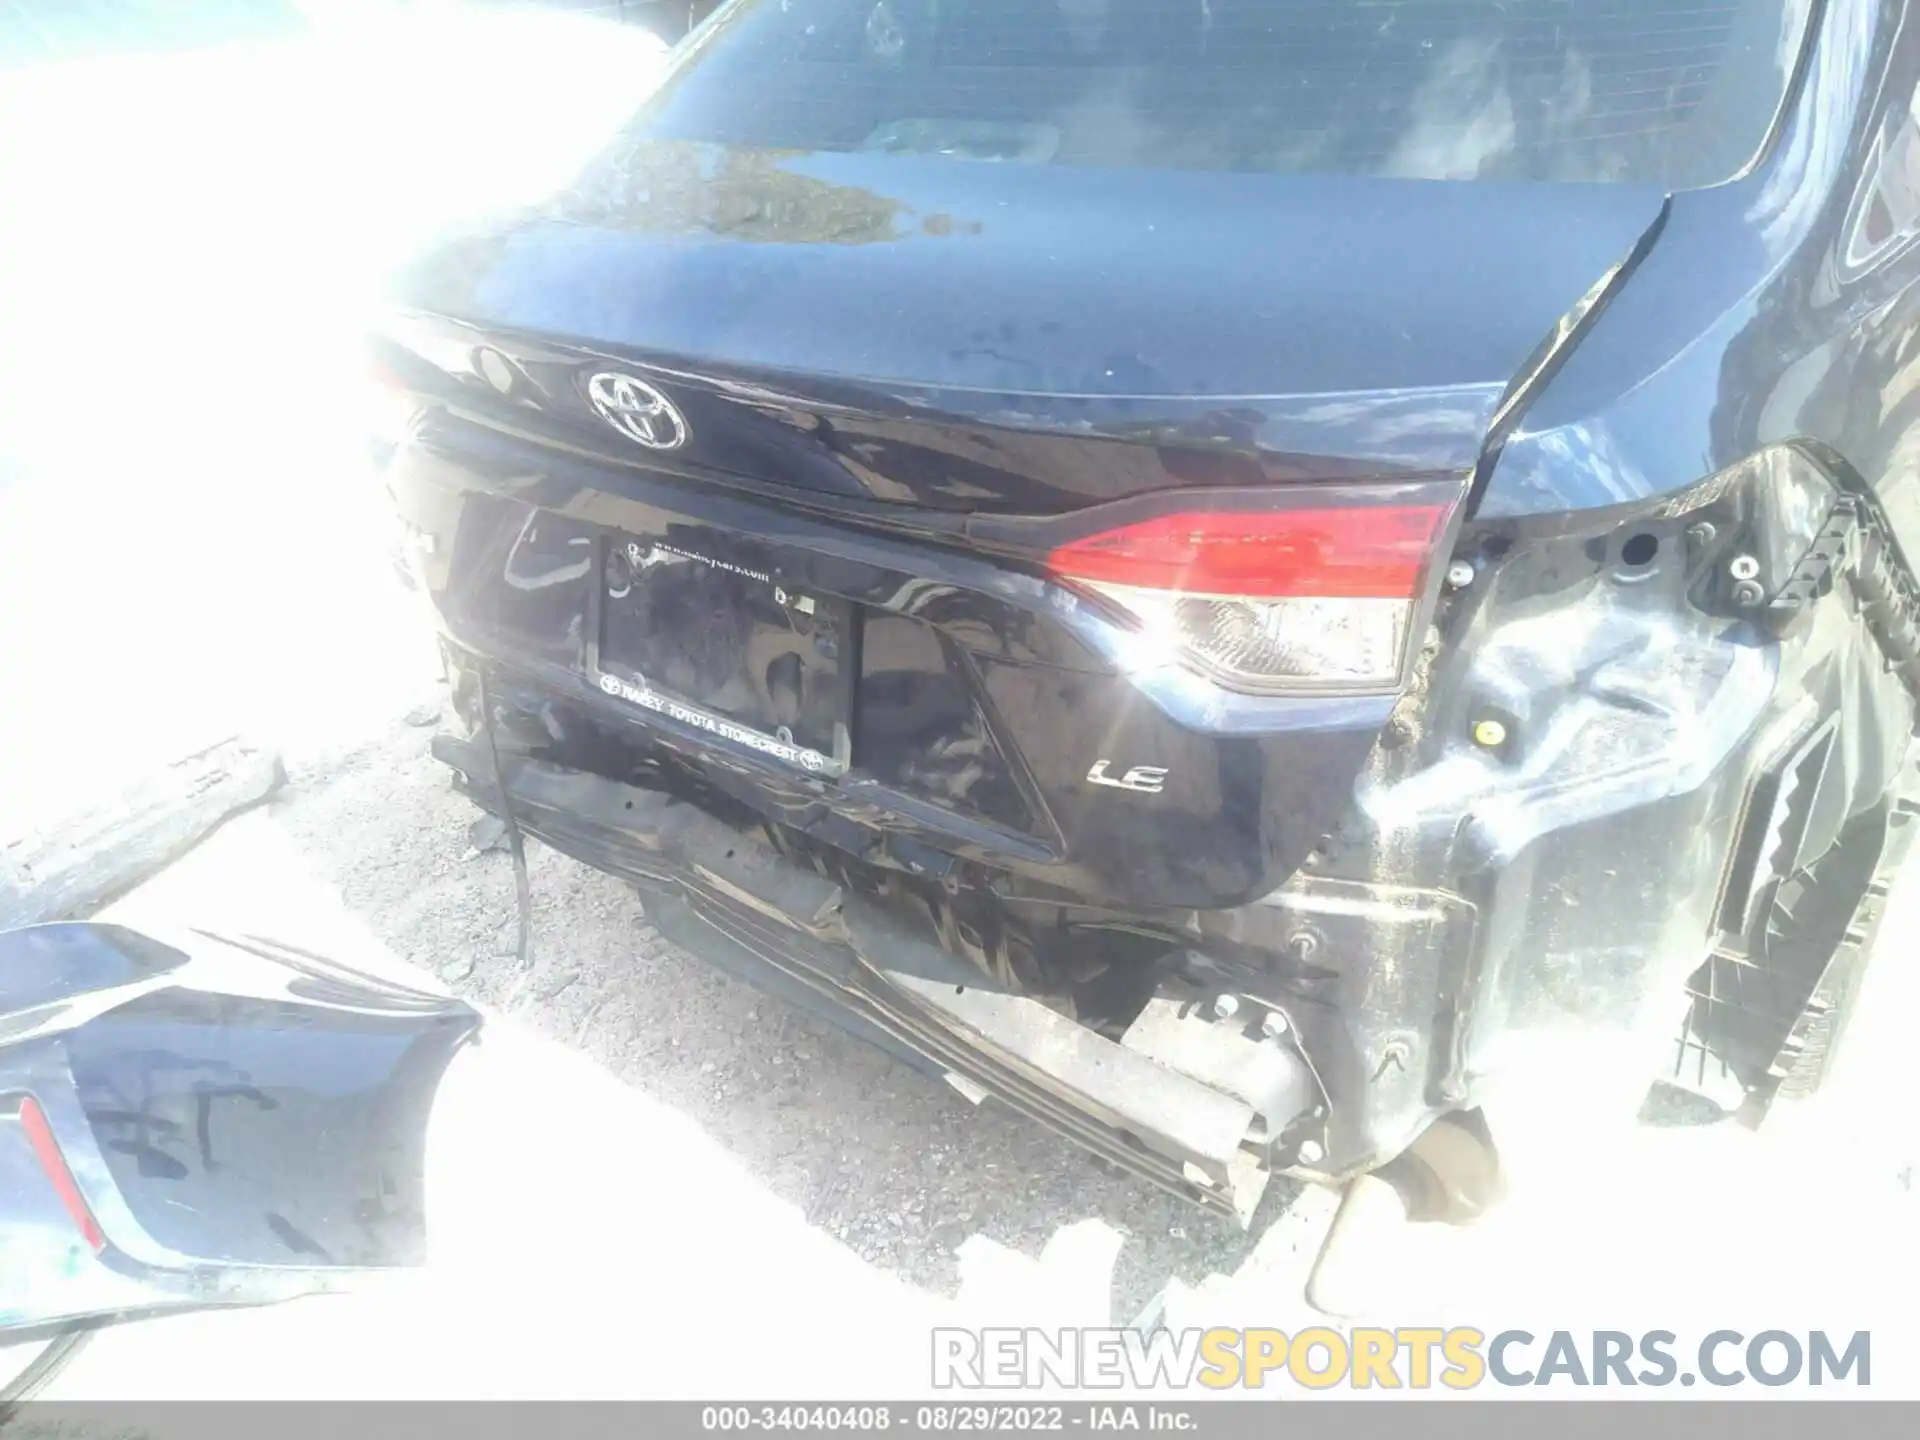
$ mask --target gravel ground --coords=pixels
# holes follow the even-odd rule
[[[315,873],[338,889],[350,911],[399,955],[438,974],[460,994],[516,1016],[680,1111],[729,1148],[760,1182],[876,1266],[941,1294],[957,1285],[955,1246],[976,1232],[1035,1258],[1061,1225],[1096,1216],[1126,1237],[1114,1278],[1114,1315],[1128,1319],[1173,1275],[1191,1283],[1236,1269],[1292,1193],[1276,1184],[1248,1233],[1134,1179],[1107,1171],[1099,1160],[1008,1112],[974,1108],[941,1084],[685,953],[654,930],[633,888],[529,840],[535,952],[531,973],[519,970],[512,862],[504,850],[473,854],[467,831],[480,812],[449,788],[446,770],[425,754],[428,731],[399,722],[359,747],[292,765],[292,784],[270,811]]]

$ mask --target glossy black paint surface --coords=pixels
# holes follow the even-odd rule
[[[1462,472],[1473,464],[1505,379],[1483,379],[1422,389],[1231,396],[1047,394],[889,384],[658,354],[608,343],[563,344],[520,332],[406,315],[389,326],[394,367],[418,390],[488,428],[594,457],[610,468],[682,474],[712,484],[748,487],[794,503],[872,514],[891,526],[940,528],[970,514],[1043,515],[1160,491]],[[584,400],[585,377],[611,363],[648,378],[685,413],[694,438],[680,452],[643,455],[597,420]],[[517,372],[514,390],[503,398],[478,377],[475,358],[485,348],[504,355]]]
[[[1002,741],[989,701],[977,676],[993,662],[974,658],[961,641],[910,615],[870,613],[862,630],[856,732],[862,739],[862,766],[879,782],[963,813],[974,814],[1012,830],[1038,835],[1043,806],[1029,777],[1021,775],[1012,741]],[[1031,665],[1013,667],[1019,674],[1040,675],[1066,690],[1078,683],[1075,677]]]
[[[425,1255],[423,1170],[427,1120],[443,1071],[478,1026],[478,1017],[458,1000],[411,991],[274,942],[187,934],[162,940],[112,925],[59,924],[0,933],[0,1242],[0,1330],[27,1328],[93,1315],[226,1303],[260,1303],[327,1288],[360,1270],[418,1263]],[[33,1143],[28,1106],[37,1107],[102,1242],[91,1245]]]
[[[447,419],[430,424],[390,461],[387,479],[405,523],[435,539],[419,573],[455,642],[505,663],[508,675],[543,687],[590,723],[679,750],[744,804],[807,830],[823,826],[857,854],[903,840],[1090,894],[1209,906],[1252,898],[1303,858],[1338,814],[1394,698],[1236,696],[1175,663],[1130,661],[1131,633],[1075,594],[986,554],[888,537],[672,477],[603,470]],[[854,700],[851,768],[843,777],[809,773],[649,713],[601,690],[589,611],[600,589],[581,542],[615,543],[621,535],[671,535],[684,550],[747,549],[777,584],[853,602],[874,634]],[[1099,759],[1169,767],[1164,790],[1150,798],[1088,781]],[[552,554],[555,585],[530,587],[509,577],[518,543],[532,532]],[[530,743],[566,753],[571,743],[558,719],[529,730]],[[632,760],[605,753],[609,778],[626,780]]]
[[[1240,399],[1264,422],[1262,397],[1361,396],[1503,385],[1537,342],[1604,269],[1622,257],[1659,210],[1659,192],[1632,186],[1541,186],[1003,167],[914,158],[749,151],[626,136],[546,214],[436,256],[400,283],[405,302],[489,328],[518,329],[659,356],[696,371],[736,366],[871,384],[879,393],[982,392],[1074,424],[1090,400],[1131,401],[1137,423],[1157,423],[1155,400],[1203,401],[1228,410]]]

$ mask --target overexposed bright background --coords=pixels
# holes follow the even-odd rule
[[[0,579],[0,754],[15,803],[29,785],[49,803],[71,803],[72,785],[110,782],[226,716],[255,731],[321,733],[376,693],[395,666],[418,664],[390,617],[384,505],[365,460],[362,337],[381,274],[451,225],[560,188],[649,93],[665,47],[645,29],[567,10],[368,0],[249,3],[245,0],[23,0],[0,13]]]

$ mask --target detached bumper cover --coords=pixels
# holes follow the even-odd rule
[[[53,924],[0,933],[0,1196],[0,1333],[40,1330],[88,1318],[207,1306],[271,1302],[336,1287],[365,1271],[417,1263],[424,1257],[423,1166],[428,1115],[446,1063],[479,1026],[479,1016],[459,1000],[404,989],[272,942],[191,934],[164,941],[109,924]]]

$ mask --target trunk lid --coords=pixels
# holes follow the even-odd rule
[[[538,213],[464,239],[410,269],[396,292],[403,307],[461,323],[414,346],[466,381],[468,403],[615,459],[697,467],[798,491],[944,510],[1051,513],[1158,489],[1460,472],[1471,468],[1503,389],[1554,325],[1659,216],[1662,193],[1645,186],[1496,184],[985,165],[916,157],[772,152],[640,137],[623,140],[572,190]],[[688,436],[668,454],[638,450],[595,417],[583,386],[597,363],[631,365],[685,414]],[[525,382],[513,405],[496,405],[470,355],[480,342],[503,349]]]

